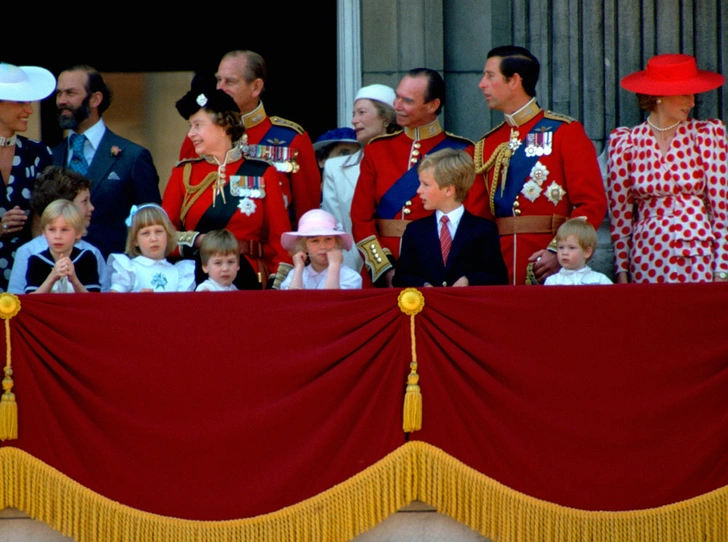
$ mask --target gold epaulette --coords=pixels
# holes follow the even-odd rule
[[[373,137],[367,144],[368,144],[376,140],[377,140],[394,137],[402,133],[404,131],[402,130],[397,130],[396,132],[390,133],[381,134]]]
[[[175,168],[183,165],[187,163],[191,163],[201,161],[204,159],[200,157],[195,157],[193,158],[186,158],[179,161],[175,164]]]
[[[576,119],[567,115],[559,113],[554,112],[547,109],[544,113],[544,117],[553,120],[561,121],[566,123],[570,123],[575,121]]]
[[[373,235],[355,244],[363,256],[364,262],[372,276],[372,280],[375,282],[387,271],[393,267],[388,257],[392,252],[388,249],[383,249],[377,238]]]
[[[269,117],[271,123],[278,126],[282,126],[290,128],[296,131],[300,135],[304,133],[305,131],[300,125],[292,121],[275,116],[271,116],[273,117]]]
[[[473,145],[473,141],[469,139],[462,136],[445,131],[446,136],[450,138],[455,139],[467,144],[468,145]]]
[[[479,141],[484,141],[486,138],[499,129],[505,124],[505,122],[501,122],[501,123],[494,127],[481,137]]]
[[[482,170],[484,163],[484,156],[483,158],[484,145],[486,138],[503,126],[506,122],[502,122],[490,130],[485,134],[475,143],[474,156],[474,162],[476,171]]]

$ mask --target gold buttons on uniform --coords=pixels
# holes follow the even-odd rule
[[[405,206],[409,207],[410,206],[412,205],[412,201],[409,200],[405,202]]]
[[[411,213],[411,209],[407,208],[406,207],[403,211],[404,214],[407,215]]]

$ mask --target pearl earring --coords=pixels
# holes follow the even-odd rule
[[[661,104],[662,103],[662,99],[658,98],[656,101],[657,104]]]

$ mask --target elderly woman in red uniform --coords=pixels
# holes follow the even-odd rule
[[[244,132],[238,108],[230,96],[215,88],[215,79],[206,80],[198,76],[193,80],[191,89],[175,106],[190,125],[189,136],[199,157],[181,162],[174,168],[165,191],[162,204],[173,223],[180,231],[179,240],[183,257],[196,255],[202,239],[208,231],[226,228],[234,234],[241,246],[241,267],[236,284],[240,289],[251,289],[271,284],[281,262],[290,264],[290,258],[280,243],[282,233],[288,230],[290,225],[281,190],[278,172],[265,161],[244,158],[238,142]]]

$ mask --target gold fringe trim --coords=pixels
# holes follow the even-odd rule
[[[305,501],[269,514],[245,519],[225,521],[191,521],[161,516],[136,510],[100,496],[23,451],[10,447],[0,448],[0,507],[16,507],[79,542],[136,542],[143,539],[161,542],[208,542],[291,541],[341,542],[350,540],[374,526],[413,500],[420,500],[487,537],[500,542],[587,542],[632,542],[636,540],[655,542],[723,542],[728,539],[728,486],[689,500],[652,509],[618,512],[591,512],[560,506],[519,493],[472,469],[434,446],[421,442],[409,442],[347,481]]]
[[[409,447],[397,449],[374,465],[340,484],[310,499],[272,513],[251,518],[223,521],[203,521],[185,520],[143,512],[113,501],[94,492],[18,448],[5,447],[0,449],[0,508],[13,507],[22,510],[31,517],[44,523],[79,542],[136,542],[143,541],[166,542],[250,542],[273,541],[300,542],[336,542],[350,540],[379,523],[415,498],[411,493],[413,476]]]
[[[422,426],[422,396],[419,384],[418,365],[416,351],[415,322],[415,315],[423,310],[425,303],[423,294],[414,288],[406,288],[398,295],[398,305],[401,311],[410,316],[411,355],[412,359],[410,365],[411,371],[408,376],[403,408],[403,431],[408,433],[420,430]]]
[[[6,345],[6,364],[3,370],[4,376],[2,383],[2,387],[4,391],[0,400],[0,440],[14,440],[18,438],[18,413],[15,395],[12,391],[14,386],[11,349],[10,320],[20,312],[21,306],[19,298],[12,294],[4,293],[0,295],[0,318],[4,320],[5,325]]]

